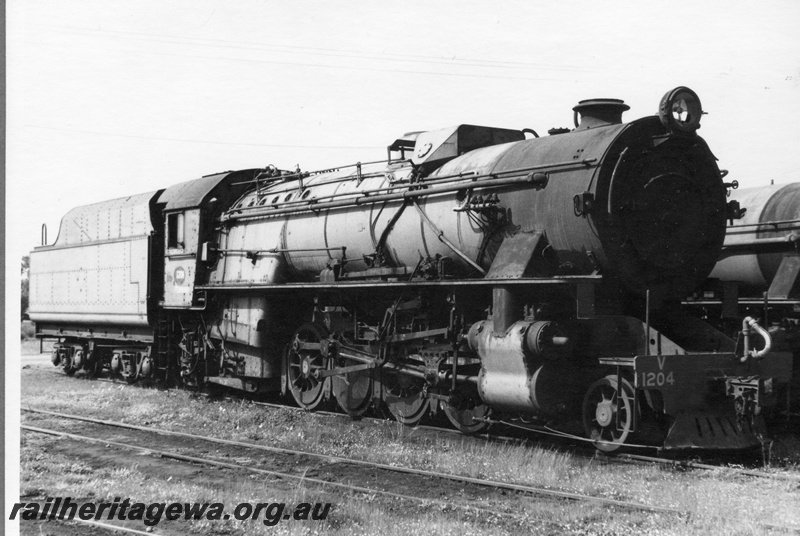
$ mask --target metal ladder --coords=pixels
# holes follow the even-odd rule
[[[172,331],[171,326],[171,321],[162,314],[159,314],[156,327],[156,370],[162,372],[164,377],[169,378],[170,372],[170,368],[169,364],[172,347],[171,340]]]

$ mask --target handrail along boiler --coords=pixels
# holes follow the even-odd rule
[[[759,409],[774,404],[774,393],[791,375],[791,360],[768,355],[748,327],[747,352],[733,338],[684,313],[679,302],[705,280],[719,257],[732,207],[726,201],[726,185],[712,153],[696,132],[702,111],[698,96],[683,86],[663,96],[658,115],[623,123],[620,116],[629,107],[616,98],[581,101],[575,108],[575,129],[554,129],[544,138],[531,131],[465,125],[407,134],[388,146],[389,159],[309,173],[268,168],[219,173],[150,193],[74,209],[64,217],[56,243],[34,249],[31,256],[31,315],[40,337],[57,339],[52,360],[67,372],[112,373],[131,381],[156,377],[191,385],[214,383],[254,392],[281,391],[309,411],[332,401],[351,416],[384,406],[399,421],[412,426],[439,411],[466,434],[481,431],[494,419],[529,426],[546,424],[567,433],[580,433],[602,450],[645,443],[666,447],[742,448],[756,443],[763,427]]]

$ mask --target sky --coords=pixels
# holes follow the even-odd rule
[[[150,191],[222,170],[266,166],[312,170],[384,157],[386,146],[405,132],[469,123],[510,128],[532,128],[543,135],[551,127],[572,125],[572,108],[581,98],[621,97],[632,106],[625,119],[654,114],[662,94],[681,84],[696,90],[707,112],[700,131],[732,178],[747,186],[800,180],[800,168],[792,150],[800,146],[800,131],[794,127],[800,113],[800,4],[796,2],[727,3],[674,1],[606,4],[598,2],[379,2],[169,1],[13,0],[7,3],[8,132],[7,213],[12,232],[8,259],[15,259],[40,243],[42,223],[46,224],[50,243],[56,239],[61,216],[74,206]]]
[[[312,170],[384,158],[386,146],[404,133],[465,123],[539,131],[572,126],[572,107],[581,99],[608,97],[624,99],[631,107],[624,120],[655,114],[661,97],[672,88],[686,85],[698,93],[705,111],[700,131],[725,170],[744,187],[800,181],[800,129],[800,1],[733,2],[672,0],[647,2],[547,1],[424,1],[387,2],[160,0],[7,0],[6,5],[7,116],[6,227],[8,334],[15,333],[19,274],[16,260],[40,243],[42,224],[46,224],[50,244],[56,239],[61,217],[75,206],[151,191],[222,170],[267,166]]]

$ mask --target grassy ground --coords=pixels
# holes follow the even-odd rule
[[[52,342],[46,341],[42,343],[37,339],[23,339],[21,342],[21,351],[22,355],[38,355],[41,353],[49,353],[52,348]]]
[[[37,355],[41,353],[49,353],[52,348],[52,341],[46,341],[42,343],[37,339],[35,337],[35,327],[33,322],[28,320],[21,323],[21,351],[22,355]]]
[[[566,533],[741,534],[759,533],[758,522],[800,527],[800,493],[796,482],[738,477],[706,471],[685,472],[668,468],[606,465],[573,457],[551,449],[490,443],[467,438],[422,434],[390,422],[379,424],[353,422],[289,410],[259,407],[244,401],[213,401],[187,392],[132,388],[56,375],[50,370],[34,367],[23,371],[23,406],[90,415],[107,419],[318,452],[477,477],[482,477],[683,509],[693,514],[687,519],[650,515],[637,528],[621,526],[612,518],[596,519],[559,513],[555,520],[547,519],[543,527],[560,522]],[[78,488],[83,493],[110,493],[133,484],[154,500],[164,500],[165,489],[156,484],[152,489],[111,467],[100,473],[82,465],[80,460],[53,460],[23,441],[22,494],[44,490],[57,496]],[[432,534],[493,532],[492,527],[448,516],[432,520],[411,508],[412,515],[373,505],[361,498],[346,498],[347,521],[335,530],[342,534],[359,532],[358,527],[384,527],[387,534],[416,533],[421,526],[436,527]],[[195,497],[216,490],[195,490],[190,493]],[[242,484],[239,497],[253,492]],[[282,530],[297,530],[286,525]]]
[[[192,468],[193,473],[208,472],[225,478],[216,480],[201,478],[201,474],[187,475],[175,474],[170,467],[163,469],[171,477],[159,478],[142,469],[145,459],[125,463],[99,467],[52,452],[60,440],[29,434],[22,438],[22,475],[36,475],[29,483],[37,487],[22,488],[29,501],[46,496],[68,496],[82,498],[86,501],[111,502],[114,497],[130,497],[133,501],[152,502],[221,502],[229,508],[240,503],[281,502],[293,505],[303,502],[333,502],[333,508],[325,521],[288,521],[269,528],[271,534],[326,534],[343,535],[370,532],[389,535],[422,534],[481,534],[486,532],[512,534],[523,527],[499,529],[497,520],[478,520],[473,516],[458,512],[442,512],[436,507],[398,504],[387,506],[370,497],[348,496],[310,489],[302,485],[277,483],[261,478],[225,473],[220,475],[211,470]],[[155,531],[160,534],[262,534],[267,530],[261,520],[238,521],[231,519],[169,522],[162,520]],[[40,527],[23,525],[23,533],[40,534]],[[58,523],[48,523],[50,530],[57,534]],[[410,520],[405,509],[415,508],[415,514]]]

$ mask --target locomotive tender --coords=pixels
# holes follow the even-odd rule
[[[540,139],[535,132],[467,125],[407,134],[388,146],[388,159],[310,173],[267,168],[220,173],[145,194],[73,209],[63,218],[57,242],[31,252],[31,314],[39,337],[56,339],[52,361],[67,373],[108,371],[132,382],[155,377],[188,385],[217,384],[253,392],[282,392],[310,411],[331,400],[353,417],[383,407],[402,423],[413,425],[440,411],[460,430],[474,434],[495,420],[581,433],[603,451],[641,442],[666,447],[742,448],[757,443],[764,426],[760,410],[774,404],[777,391],[791,377],[791,357],[769,355],[770,336],[749,317],[740,342],[683,312],[680,301],[705,280],[718,259],[732,211],[715,157],[696,132],[702,112],[698,96],[683,86],[663,96],[658,115],[622,124],[621,114],[630,107],[615,99],[582,100],[574,109],[575,129],[554,129]]]

